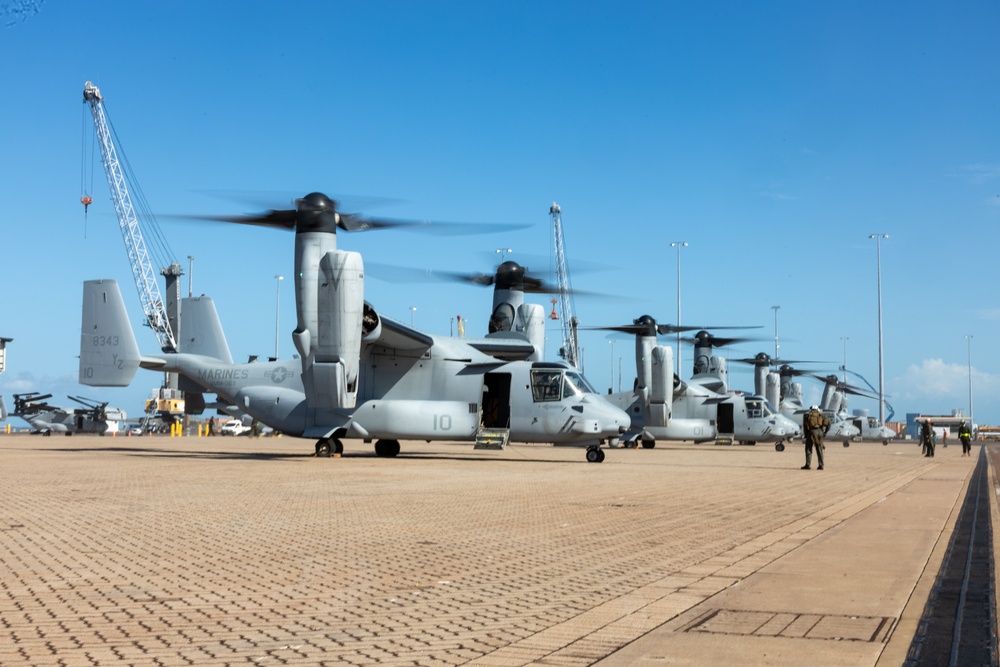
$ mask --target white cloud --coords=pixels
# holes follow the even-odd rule
[[[919,364],[911,364],[903,375],[886,384],[891,388],[894,403],[913,402],[927,402],[935,404],[949,401],[956,406],[965,406],[968,401],[969,379],[969,367],[965,364],[946,363],[941,359],[925,359]],[[1000,376],[978,371],[972,367],[972,380],[975,393],[993,394],[1000,391]]]

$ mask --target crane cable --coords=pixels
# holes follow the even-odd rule
[[[93,189],[94,167],[96,140],[93,133],[87,132],[87,124],[88,110],[86,106],[82,106],[82,123],[81,140],[80,201],[84,206],[85,217],[84,238],[86,238],[86,225],[89,207],[93,200],[91,196]],[[91,157],[89,175],[89,184],[87,176],[87,163],[86,158],[87,150],[88,133],[91,137],[90,146]]]

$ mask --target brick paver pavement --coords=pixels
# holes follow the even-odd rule
[[[170,665],[277,664],[380,665],[590,665],[830,529],[832,516],[851,516],[908,483],[931,467],[912,444],[830,446],[827,471],[801,471],[801,448],[681,446],[609,451],[603,464],[587,464],[580,449],[515,444],[503,452],[477,452],[467,445],[405,442],[399,459],[377,459],[368,445],[349,441],[343,459],[311,458],[312,442],[288,438],[130,438],[1,436],[0,441],[0,664],[79,665],[128,664]],[[960,449],[938,448],[939,462],[959,454]]]

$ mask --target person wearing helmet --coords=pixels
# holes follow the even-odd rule
[[[921,431],[920,435],[923,455],[926,457],[933,457],[935,449],[935,435],[931,420],[925,419],[921,426]]]
[[[961,420],[958,431],[958,435],[962,445],[962,456],[971,456],[971,431],[965,420]]]
[[[806,461],[802,469],[807,470],[811,468],[812,451],[815,447],[818,464],[817,470],[824,470],[824,450],[823,439],[830,427],[830,420],[819,410],[818,406],[812,405],[803,418],[803,429]]]

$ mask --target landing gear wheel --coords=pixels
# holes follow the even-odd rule
[[[378,440],[375,444],[375,454],[380,457],[391,458],[396,457],[400,451],[400,444],[398,440]]]
[[[643,439],[642,442],[642,448],[646,449],[650,449],[655,448],[656,441],[652,439]]]
[[[883,440],[882,442],[883,446],[887,446],[888,444],[888,440]]]
[[[586,461],[593,463],[599,463],[603,461],[605,457],[604,452],[600,448],[595,446],[592,446],[587,448],[586,455]]]
[[[843,441],[843,448],[844,446],[846,448],[850,446],[850,442],[848,440],[844,440],[846,441]]]
[[[343,454],[344,449],[343,444],[338,438],[331,439],[332,449],[332,453],[339,456]]]
[[[783,442],[777,442],[775,446],[776,451],[781,452],[785,451],[785,446]]]
[[[327,438],[323,438],[318,440],[315,446],[315,457],[330,457],[331,453],[331,441]]]

